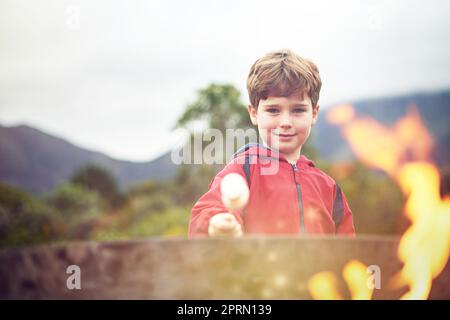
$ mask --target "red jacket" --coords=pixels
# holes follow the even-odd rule
[[[314,166],[313,162],[302,155],[295,165],[290,163],[281,155],[260,145],[246,145],[215,177],[211,183],[208,190],[197,202],[192,209],[189,226],[189,236],[208,236],[209,219],[216,214],[228,211],[221,201],[220,184],[223,177],[232,172],[240,174],[249,182],[250,196],[246,207],[242,210],[232,212],[243,227],[244,234],[340,234],[355,235],[352,214],[344,195],[333,179]],[[276,174],[267,174],[271,172]]]

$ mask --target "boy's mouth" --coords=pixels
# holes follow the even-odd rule
[[[295,136],[297,135],[295,134],[278,133],[275,133],[275,136],[277,136],[279,141],[286,141],[286,142],[291,140]]]
[[[295,136],[296,135],[295,133],[293,134],[280,133],[276,133],[274,134],[280,137],[286,138]]]

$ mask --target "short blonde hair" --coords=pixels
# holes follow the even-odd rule
[[[287,97],[293,94],[299,94],[303,97],[307,92],[314,108],[318,103],[321,86],[321,80],[317,66],[312,62],[297,55],[289,50],[281,50],[269,53],[259,59],[252,65],[247,81],[247,86],[250,102],[254,108],[258,108],[259,101],[266,98],[271,95]]]

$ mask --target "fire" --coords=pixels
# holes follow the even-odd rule
[[[406,212],[412,223],[411,227],[404,234],[399,245],[399,257],[406,264],[400,274],[393,282],[397,284],[408,284],[411,290],[404,295],[401,299],[426,299],[431,289],[432,280],[442,272],[447,262],[450,249],[450,199],[441,201],[439,191],[439,173],[433,165],[423,162],[416,162],[404,166],[399,174],[399,181],[403,191],[409,195],[406,205]]]
[[[373,292],[373,286],[369,282],[372,280],[367,271],[367,266],[360,262],[356,260],[352,260],[348,263],[347,263],[343,271],[343,277],[348,284],[351,295],[352,300],[370,300],[372,296]]]
[[[351,260],[344,266],[343,277],[348,285],[352,300],[370,300],[373,293],[373,287],[368,284],[371,279],[367,271],[367,266],[356,260]],[[338,280],[334,273],[325,271],[326,272],[321,272],[311,277],[308,283],[308,288],[314,300],[344,300],[338,289]]]
[[[343,298],[339,292],[338,287],[338,281],[334,273],[325,271],[317,274],[311,277],[308,282],[308,288],[314,300],[342,300]]]
[[[450,249],[450,198],[441,199],[439,192],[439,174],[437,168],[428,161],[433,144],[432,138],[422,121],[417,108],[413,105],[409,106],[407,115],[395,123],[392,128],[387,128],[370,117],[356,117],[353,107],[349,105],[344,105],[331,110],[327,118],[332,123],[339,125],[343,134],[356,156],[366,165],[385,171],[399,184],[406,198],[405,213],[412,223],[400,240],[398,251],[398,255],[404,266],[397,276],[392,279],[391,283],[398,287],[408,286],[409,290],[401,299],[426,299],[429,295],[433,280],[442,272],[448,260]],[[352,293],[352,297],[370,298],[371,292],[364,290],[366,283],[361,267],[356,263],[348,269],[348,275],[344,270],[344,278],[358,293]],[[332,283],[336,282],[329,274],[326,279],[319,274],[312,277],[316,282],[325,281],[336,290]],[[311,285],[310,289],[314,298],[317,297],[317,287]],[[322,289],[327,286],[322,283]],[[337,296],[336,292],[332,293]]]
[[[341,105],[332,109],[327,113],[326,118],[327,116],[327,121],[333,124],[340,125],[352,120],[354,118],[355,114],[354,110],[352,105],[348,104],[344,105]]]
[[[418,111],[416,105],[410,105],[406,116],[398,121],[392,128],[388,128],[382,125],[370,117],[355,117],[355,111],[351,105],[343,105],[332,109],[327,115],[327,119],[332,123],[340,125],[343,134],[355,154],[362,162],[371,167],[382,169],[392,176],[398,171],[403,163],[410,161],[426,161],[429,157],[433,144],[431,136],[422,122]]]

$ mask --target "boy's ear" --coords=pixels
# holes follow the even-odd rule
[[[257,126],[257,111],[250,103],[248,106],[248,110],[252,124],[256,126]]]
[[[317,122],[318,116],[319,111],[320,107],[319,105],[315,105],[317,106],[313,107],[312,114],[313,112],[312,117],[312,125],[313,125]]]

